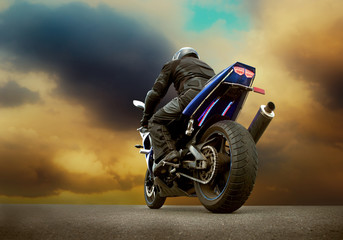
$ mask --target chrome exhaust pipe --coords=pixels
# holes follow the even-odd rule
[[[248,129],[248,130],[252,136],[256,144],[264,132],[275,115],[274,110],[275,110],[275,106],[273,102],[268,102],[268,104],[266,105],[261,105],[258,111]]]

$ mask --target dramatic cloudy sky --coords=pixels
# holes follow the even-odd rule
[[[198,50],[202,59],[209,63],[217,72],[237,61],[256,67],[257,71],[255,86],[266,89],[266,96],[250,94],[238,121],[248,127],[259,106],[271,100],[276,104],[276,117],[257,146],[260,160],[257,181],[248,204],[343,204],[343,198],[343,96],[341,92],[343,88],[343,2],[338,0],[300,1],[245,0],[213,1],[105,0],[56,0],[50,1],[36,0],[16,1],[5,0],[0,2],[0,203],[90,203],[143,204],[143,181],[145,170],[145,161],[133,147],[140,139],[136,131],[142,113],[131,105],[133,99],[144,99],[146,92],[150,89],[162,66],[181,46],[192,46]],[[181,199],[168,199],[168,203],[196,204],[197,200]]]

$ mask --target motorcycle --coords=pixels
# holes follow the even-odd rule
[[[145,156],[147,167],[144,184],[144,193],[146,205],[150,208],[157,209],[162,207],[167,197],[187,196],[192,197],[197,196],[205,208],[212,212],[219,213],[230,213],[238,209],[245,203],[253,189],[257,172],[258,160],[256,144],[275,115],[274,112],[275,106],[271,101],[266,105],[261,105],[256,115],[248,129],[239,124],[236,120],[249,92],[265,94],[265,90],[252,86],[255,76],[255,68],[242,63],[236,62],[211,78],[205,86],[183,111],[182,118],[174,121],[168,126],[181,156],[180,163],[160,162],[166,169],[165,173],[157,176],[153,174],[154,156],[150,136],[148,131],[142,127],[138,129],[142,139],[142,145],[136,145]],[[133,104],[144,111],[144,102],[134,100]]]

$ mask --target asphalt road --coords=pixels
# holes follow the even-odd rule
[[[92,205],[16,205],[2,204],[0,208],[0,239],[64,239],[186,239],[307,239],[343,239],[343,206],[245,206],[232,214],[212,214],[201,206],[166,206],[158,210],[151,210],[144,206]]]

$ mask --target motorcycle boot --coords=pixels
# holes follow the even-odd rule
[[[158,176],[166,173],[169,166],[176,164],[179,162],[180,156],[179,152],[175,150],[169,152],[163,159],[156,164],[154,162],[153,167],[153,174],[156,176]]]

